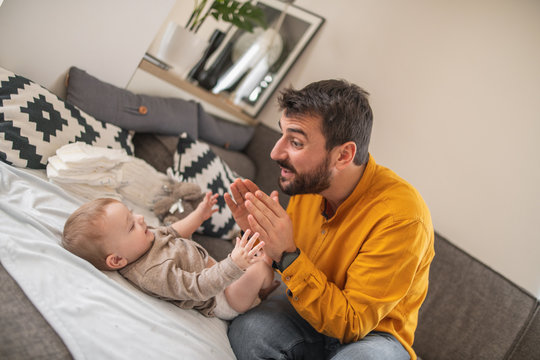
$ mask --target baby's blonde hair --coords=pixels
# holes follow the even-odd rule
[[[105,215],[106,207],[110,204],[119,202],[118,200],[110,198],[99,198],[91,201],[83,205],[70,215],[65,224],[62,239],[62,246],[72,253],[88,261],[97,268],[101,270],[112,270],[106,263],[107,255],[103,241],[104,235],[101,224]]]

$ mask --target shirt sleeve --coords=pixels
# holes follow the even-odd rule
[[[160,297],[170,300],[187,300],[204,301],[216,295],[241,276],[244,272],[229,257],[217,263],[210,268],[206,268],[199,272],[189,272],[182,269],[172,260],[166,260],[162,263],[148,269],[143,275],[138,285],[150,292]]]
[[[421,261],[421,254],[426,248],[426,230],[420,222],[407,222],[387,224],[367,240],[347,272],[347,280],[344,288],[340,289],[326,277],[302,251],[299,256],[282,274],[282,278],[289,290],[289,299],[299,314],[319,332],[338,339],[343,343],[347,343],[359,340],[373,330],[408,292]]]

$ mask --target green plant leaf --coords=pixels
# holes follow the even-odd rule
[[[265,28],[267,27],[263,11],[259,8],[249,2],[242,3],[236,0],[215,0],[210,11],[211,15],[217,20],[220,20],[234,24],[237,28],[252,32],[255,24]]]

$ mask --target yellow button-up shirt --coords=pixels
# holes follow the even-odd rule
[[[357,341],[373,330],[391,333],[401,342],[414,360],[416,356],[412,348],[419,309],[427,293],[429,267],[434,255],[433,243],[434,233],[429,210],[420,195],[413,187],[390,170],[376,164],[371,155],[364,174],[352,193],[339,207],[331,218],[327,219],[323,215],[325,200],[319,195],[299,195],[291,197],[287,211],[292,220],[295,243],[301,251],[299,256],[281,275],[290,292],[290,300],[297,312],[319,332],[338,339],[343,343]]]

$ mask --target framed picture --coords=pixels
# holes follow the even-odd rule
[[[255,28],[252,33],[235,28],[231,29],[219,48],[209,60],[205,69],[201,72],[196,80],[200,86],[214,93],[227,97],[250,116],[256,117],[287,73],[324,22],[324,18],[287,2],[276,0],[257,0],[256,5],[262,9],[265,16],[267,28]]]

